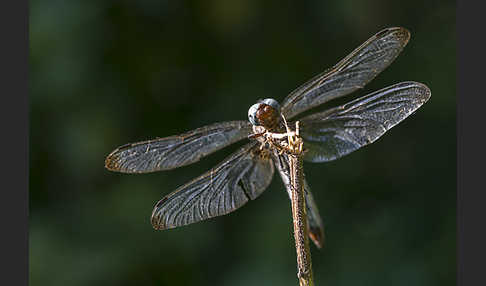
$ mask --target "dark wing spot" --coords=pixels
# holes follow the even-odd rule
[[[241,179],[239,180],[238,180],[237,184],[243,191],[248,200],[250,200],[249,191]]]

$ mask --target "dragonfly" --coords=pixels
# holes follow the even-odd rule
[[[314,77],[293,91],[279,104],[277,100],[269,98],[260,100],[249,108],[247,120],[221,122],[202,127],[177,135],[129,144],[118,147],[106,157],[105,166],[108,170],[124,173],[146,173],[173,169],[195,163],[200,159],[239,141],[248,141],[217,165],[205,173],[183,185],[157,202],[151,216],[151,224],[157,230],[171,229],[230,213],[260,196],[270,184],[276,168],[291,199],[290,169],[288,155],[277,148],[276,140],[282,139],[289,130],[289,126],[299,125],[299,134],[303,141],[303,161],[318,163],[336,160],[375,141],[391,128],[413,113],[431,97],[431,90],[422,83],[410,81],[398,83],[335,107],[299,118],[300,114],[330,101],[347,95],[362,88],[393,62],[409,41],[411,35],[407,29],[400,27],[385,28],[371,37],[333,67]],[[309,237],[319,249],[324,244],[324,226],[311,190],[304,176],[305,205]]]

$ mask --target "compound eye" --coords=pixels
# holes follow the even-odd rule
[[[274,99],[272,98],[268,98],[263,100],[260,102],[271,106],[278,112],[276,113],[280,113],[280,106],[278,102]]]
[[[251,124],[255,126],[259,126],[261,125],[257,117],[257,113],[261,103],[257,103],[253,105],[249,108],[248,114],[248,118]]]

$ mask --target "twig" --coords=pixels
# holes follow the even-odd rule
[[[305,202],[303,163],[303,142],[298,132],[298,124],[295,136],[291,140],[289,137],[289,146],[288,150],[289,156],[290,173],[292,196],[291,201],[295,243],[297,256],[298,276],[300,286],[314,286],[311,256],[309,246],[309,232],[307,224],[307,216]]]

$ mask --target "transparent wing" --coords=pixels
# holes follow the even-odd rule
[[[307,213],[309,232],[309,236],[314,243],[319,249],[322,248],[324,241],[324,229],[322,221],[316,204],[309,186],[307,182],[304,177],[305,200]],[[292,196],[290,178],[290,169],[288,156],[285,154],[280,155],[273,153],[272,158],[273,162],[279,173],[285,186],[290,200]]]
[[[210,218],[227,214],[239,208],[247,202],[256,198],[266,189],[272,180],[274,169],[272,161],[259,150],[259,145],[256,141],[244,146],[217,166],[201,176],[182,186],[158,202],[154,208],[151,219],[152,224],[155,229],[169,229],[201,221]]]
[[[180,135],[173,136],[124,145],[118,148],[108,155],[105,161],[105,167],[110,170],[126,173],[144,173],[171,169],[187,165],[195,162],[199,160],[203,157],[240,140],[246,138],[253,131],[250,123],[246,121],[230,121],[228,122],[216,123],[193,130]]]
[[[295,90],[286,97],[282,105],[282,113],[289,119],[304,111],[329,101],[329,100],[349,94],[359,88],[363,87],[390,64],[398,55],[407,43],[410,37],[410,33],[406,29],[399,27],[395,27],[382,30],[373,36],[356,49],[332,68],[316,76]]]
[[[334,160],[375,141],[388,130],[400,122],[416,110],[430,98],[431,93],[428,87],[420,83],[412,82],[402,82],[367,95],[343,105],[323,112],[311,115],[300,120],[301,135],[304,141],[304,147],[307,151],[304,155],[304,160],[314,162],[322,162]]]

